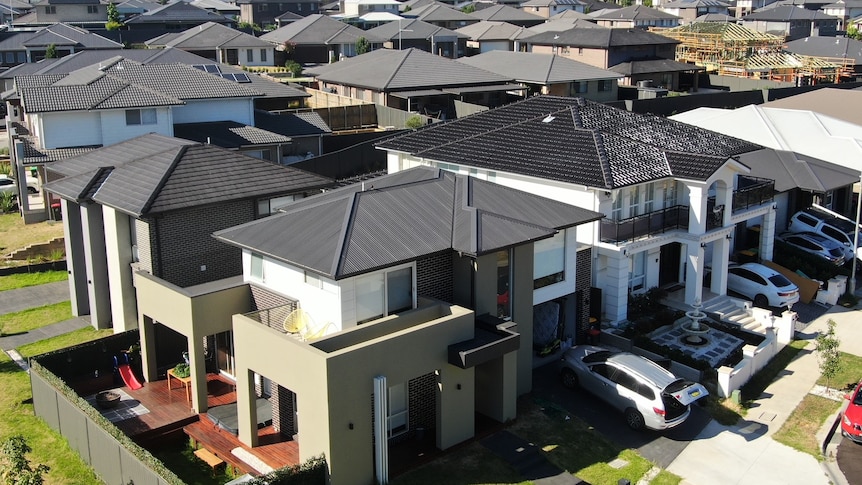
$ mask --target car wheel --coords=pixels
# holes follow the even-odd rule
[[[761,308],[767,308],[769,307],[769,303],[768,299],[765,295],[759,294],[755,296],[754,301],[754,305]]]
[[[35,189],[35,188],[28,186],[27,189],[28,194],[35,194],[39,192]]]
[[[640,430],[644,428],[645,422],[643,416],[637,410],[632,408],[628,408],[625,412],[625,416],[626,422],[631,429],[636,430]]]
[[[561,372],[561,381],[564,387],[571,389],[575,389],[578,385],[578,379],[576,373],[569,369],[563,369]]]

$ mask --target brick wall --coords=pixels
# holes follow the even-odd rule
[[[412,379],[408,383],[408,421],[411,433],[420,427],[429,430],[435,428],[436,422],[436,413],[437,377],[434,372]]]
[[[417,295],[434,298],[447,302],[453,302],[453,256],[451,251],[446,251],[421,259],[417,260],[416,265]]]
[[[242,274],[241,250],[223,243],[212,237],[213,232],[254,220],[255,216],[255,204],[253,200],[245,200],[170,212],[150,223],[151,241],[158,239],[151,252],[153,274],[171,283],[184,287],[200,284]]]
[[[288,389],[278,385],[272,381],[273,394],[269,399],[272,405],[273,421],[273,426],[275,430],[286,436],[293,436],[297,434],[297,430],[295,426],[294,393]]]
[[[576,259],[576,291],[575,295],[578,300],[576,306],[579,310],[575,316],[576,332],[576,343],[580,343],[586,341],[586,333],[589,328],[590,302],[589,300],[592,269],[592,256],[591,249],[584,249],[577,252]]]
[[[264,311],[259,314],[261,323],[284,333],[284,322],[286,318],[291,312],[297,308],[297,302],[288,297],[272,291],[266,288],[251,284],[250,285],[253,312],[257,311],[271,309],[271,311]]]

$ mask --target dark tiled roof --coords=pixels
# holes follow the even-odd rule
[[[701,71],[706,69],[693,64],[684,63],[668,59],[653,59],[651,60],[642,60],[625,62],[609,67],[609,70],[627,76],[643,74],[669,72],[696,71]]]
[[[149,134],[94,151],[50,166],[50,170],[66,176],[66,178],[47,184],[46,189],[63,197],[81,201],[88,199],[138,217],[232,200],[300,192],[332,185],[332,180],[302,171],[264,161],[210,145],[204,145],[156,134]]]
[[[286,41],[302,45],[312,45],[353,44],[361,37],[365,37],[370,43],[381,43],[384,39],[379,39],[354,26],[339,21],[324,15],[314,14],[263,35],[259,39],[279,45]]]
[[[151,10],[125,21],[126,24],[153,24],[187,22],[200,22],[201,24],[206,22],[231,23],[231,20],[219,14],[202,9],[183,1],[166,4],[155,9]]]
[[[416,18],[428,22],[449,22],[453,21],[474,22],[478,21],[479,19],[443,4],[430,4],[402,13],[402,16]]]
[[[35,113],[65,111],[78,111],[96,109],[131,108],[167,106],[184,104],[182,100],[152,91],[100,73],[100,77],[90,82],[59,85],[65,78],[58,80],[53,85],[37,87],[19,87],[22,103],[28,113]],[[67,77],[76,77],[74,72]]]
[[[838,21],[838,18],[826,14],[818,10],[810,10],[789,5],[783,5],[778,7],[762,9],[741,18],[742,21],[780,21],[784,22],[794,20],[833,20]]]
[[[173,64],[141,64],[124,62],[113,65],[108,72],[112,75],[125,80],[183,100],[192,99],[251,97],[259,96],[263,94],[245,86],[202,71],[187,65],[177,63]]]
[[[535,34],[524,27],[517,26],[506,22],[492,21],[481,21],[460,28],[455,31],[466,36],[471,40],[478,41],[511,40],[521,39]]]
[[[682,9],[712,7],[721,7],[728,8],[728,3],[722,0],[676,0],[662,5],[662,8],[678,8]]]
[[[548,84],[582,80],[605,79],[616,79],[620,77],[616,72],[602,69],[570,59],[555,55],[534,53],[495,50],[468,57],[458,58],[460,62],[524,82]]]
[[[90,32],[84,29],[63,24],[55,24],[36,31],[7,32],[0,39],[0,51],[16,50],[21,52],[26,47],[32,48],[45,47],[51,44],[58,46],[73,46],[79,49],[113,49],[122,47],[122,45],[96,34]]]
[[[657,9],[641,5],[634,5],[620,9],[610,10],[596,16],[596,20],[656,20],[679,19],[680,17],[662,11]]]
[[[475,11],[470,14],[474,17],[481,20],[496,21],[502,21],[515,24],[519,24],[523,22],[536,23],[544,22],[545,18],[505,5],[495,5],[490,7],[480,9]]]
[[[285,213],[218,232],[214,236],[224,241],[338,279],[413,260],[423,256],[451,250],[470,255],[479,255],[548,237],[560,229],[598,220],[603,216],[597,213],[477,179],[425,167],[418,167],[338,189],[297,202],[285,208]]]
[[[288,143],[291,138],[258,128],[230,121],[174,124],[174,133],[176,137],[226,148],[239,148],[254,145]]]
[[[575,47],[607,48],[616,47],[647,45],[680,44],[677,40],[640,29],[612,28],[603,30],[586,28],[574,28],[569,30],[558,32],[544,32],[523,40],[528,43],[543,45],[563,45]]]
[[[785,47],[786,50],[795,54],[820,57],[832,57],[853,59],[855,64],[862,64],[862,41],[857,40],[844,37],[816,37],[808,37],[788,42]]]
[[[403,50],[380,49],[318,68],[308,69],[317,79],[327,82],[361,87],[383,91],[412,90],[433,87],[496,84],[513,80],[508,77],[499,75],[417,49],[412,48]]]
[[[379,148],[407,153],[427,159],[607,189],[612,189],[669,177],[681,177],[704,180],[733,156],[761,148],[748,142],[656,116],[636,114],[579,98],[537,96],[526,100],[449,122],[435,124],[408,134],[388,139],[377,144]]]
[[[170,46],[182,49],[202,50],[206,49],[231,48],[271,48],[272,44],[240,31],[214,22],[208,22],[180,33],[163,35],[156,39],[152,39],[146,43],[152,45]]]
[[[255,125],[260,128],[289,137],[314,136],[331,133],[331,129],[320,116],[319,114],[314,112],[302,113],[291,113],[277,114],[261,110],[256,110],[254,115],[255,117]]]
[[[441,27],[416,19],[406,19],[405,21],[399,22],[388,22],[366,31],[376,37],[389,40],[406,39],[426,39],[448,37],[467,38],[467,36],[446,28]]]

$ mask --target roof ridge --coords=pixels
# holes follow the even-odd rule
[[[403,54],[401,59],[398,63],[394,68],[391,73],[388,77],[383,85],[388,87],[395,77],[410,55],[414,50],[412,47],[406,50],[399,50],[396,52]]]
[[[123,89],[129,86],[134,86],[134,87],[158,96],[175,100],[183,104],[187,104],[185,101],[167,93],[161,92],[143,85],[138,84],[131,81],[128,81],[118,76],[114,76],[110,71],[106,72],[106,76],[126,83],[126,85]],[[106,100],[103,100],[97,104],[100,104]]]
[[[603,133],[597,129],[591,129],[592,133],[600,166],[602,173],[602,177],[606,188],[613,188],[613,183],[610,167],[610,161],[604,142]]]
[[[200,145],[181,145],[169,167],[165,172],[141,209],[141,215],[147,213],[154,203],[157,197],[165,186],[168,180],[175,170],[178,164],[190,147],[195,146],[202,146]]]

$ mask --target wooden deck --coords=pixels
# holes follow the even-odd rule
[[[282,435],[270,426],[265,427],[258,430],[259,443],[257,447],[251,448],[241,443],[237,436],[218,427],[202,414],[199,421],[183,427],[185,432],[199,447],[205,448],[237,470],[254,475],[258,475],[267,470],[259,470],[232,452],[235,448],[241,448],[273,469],[299,464],[299,452],[298,443]]]

